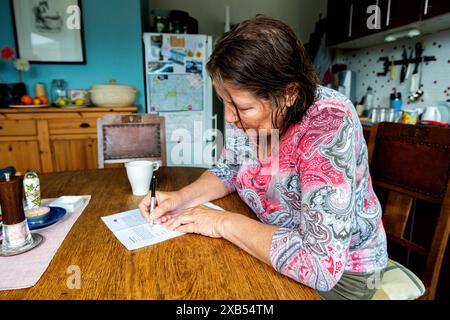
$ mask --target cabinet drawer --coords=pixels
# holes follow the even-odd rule
[[[37,135],[36,124],[34,120],[0,120],[0,136],[30,136]]]
[[[96,132],[96,118],[89,118],[85,119],[81,119],[63,120],[65,119],[57,120],[49,120],[48,124],[50,136],[51,135],[79,134],[87,133],[91,134]]]

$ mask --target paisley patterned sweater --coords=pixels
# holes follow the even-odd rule
[[[350,272],[367,273],[379,271],[387,265],[386,235],[382,224],[380,204],[373,190],[368,165],[368,155],[361,125],[352,103],[343,95],[331,89],[318,86],[315,103],[310,107],[300,123],[291,126],[283,136],[270,156],[264,159],[258,159],[255,145],[244,131],[230,125],[227,129],[226,144],[219,159],[209,171],[216,175],[227,187],[230,192],[237,191],[242,200],[249,206],[263,223],[280,226],[272,238],[270,257],[273,266],[277,271],[319,291],[330,291],[340,279],[344,271]]]

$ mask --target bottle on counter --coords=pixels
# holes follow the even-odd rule
[[[396,88],[394,88],[393,91],[390,96],[390,107],[395,110],[400,110],[402,106],[402,98],[401,93],[396,91]]]
[[[365,97],[362,97],[361,101],[356,105],[356,110],[358,114],[358,116],[362,116],[367,115],[365,112],[365,105],[364,107],[365,101]]]
[[[365,106],[364,106],[366,111],[369,112],[374,108],[374,98],[373,89],[369,86],[366,93],[365,98]]]
[[[38,97],[47,96],[46,91],[45,84],[43,83],[36,83],[34,87],[35,93],[35,97]]]

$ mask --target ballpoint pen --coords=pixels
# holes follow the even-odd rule
[[[151,180],[151,194],[150,211],[150,225],[153,225],[153,222],[152,215],[155,205],[156,184],[156,178],[154,175]]]

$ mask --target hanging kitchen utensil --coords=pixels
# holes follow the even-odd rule
[[[413,63],[410,61],[413,59],[413,55],[414,51],[415,50],[411,49],[408,61],[408,65],[406,73],[405,80],[408,80],[412,73],[413,69]]]
[[[414,74],[414,72],[411,77],[410,84],[410,94],[408,97],[408,101],[411,102],[415,102],[417,98],[417,92],[419,89],[419,83],[418,74]]]
[[[392,82],[394,79],[395,81],[395,60],[393,55],[391,58],[391,63],[390,72]]]
[[[420,60],[422,56],[423,50],[422,44],[419,41],[415,46],[415,58],[417,59],[415,65],[414,72],[412,73],[416,74],[418,73],[418,69],[421,61]]]
[[[419,69],[419,66],[422,64],[423,60],[422,54],[424,50],[420,42],[417,42],[415,48],[415,54],[416,52],[415,60],[416,58],[415,66],[412,77],[411,76],[410,91],[411,95],[408,97],[408,101],[411,102],[415,102],[423,95],[423,91],[422,91],[420,86],[421,82],[421,78],[418,73]]]
[[[400,76],[400,83],[403,83],[405,80],[406,75],[407,71],[407,64],[408,66],[407,57],[407,52],[405,48],[403,49],[402,58],[403,59],[402,66]]]
[[[419,82],[419,88],[417,92],[415,93],[418,95],[418,99],[419,98],[424,95],[424,91],[422,90],[423,86],[422,82],[423,66],[423,58],[422,56],[420,65]]]

